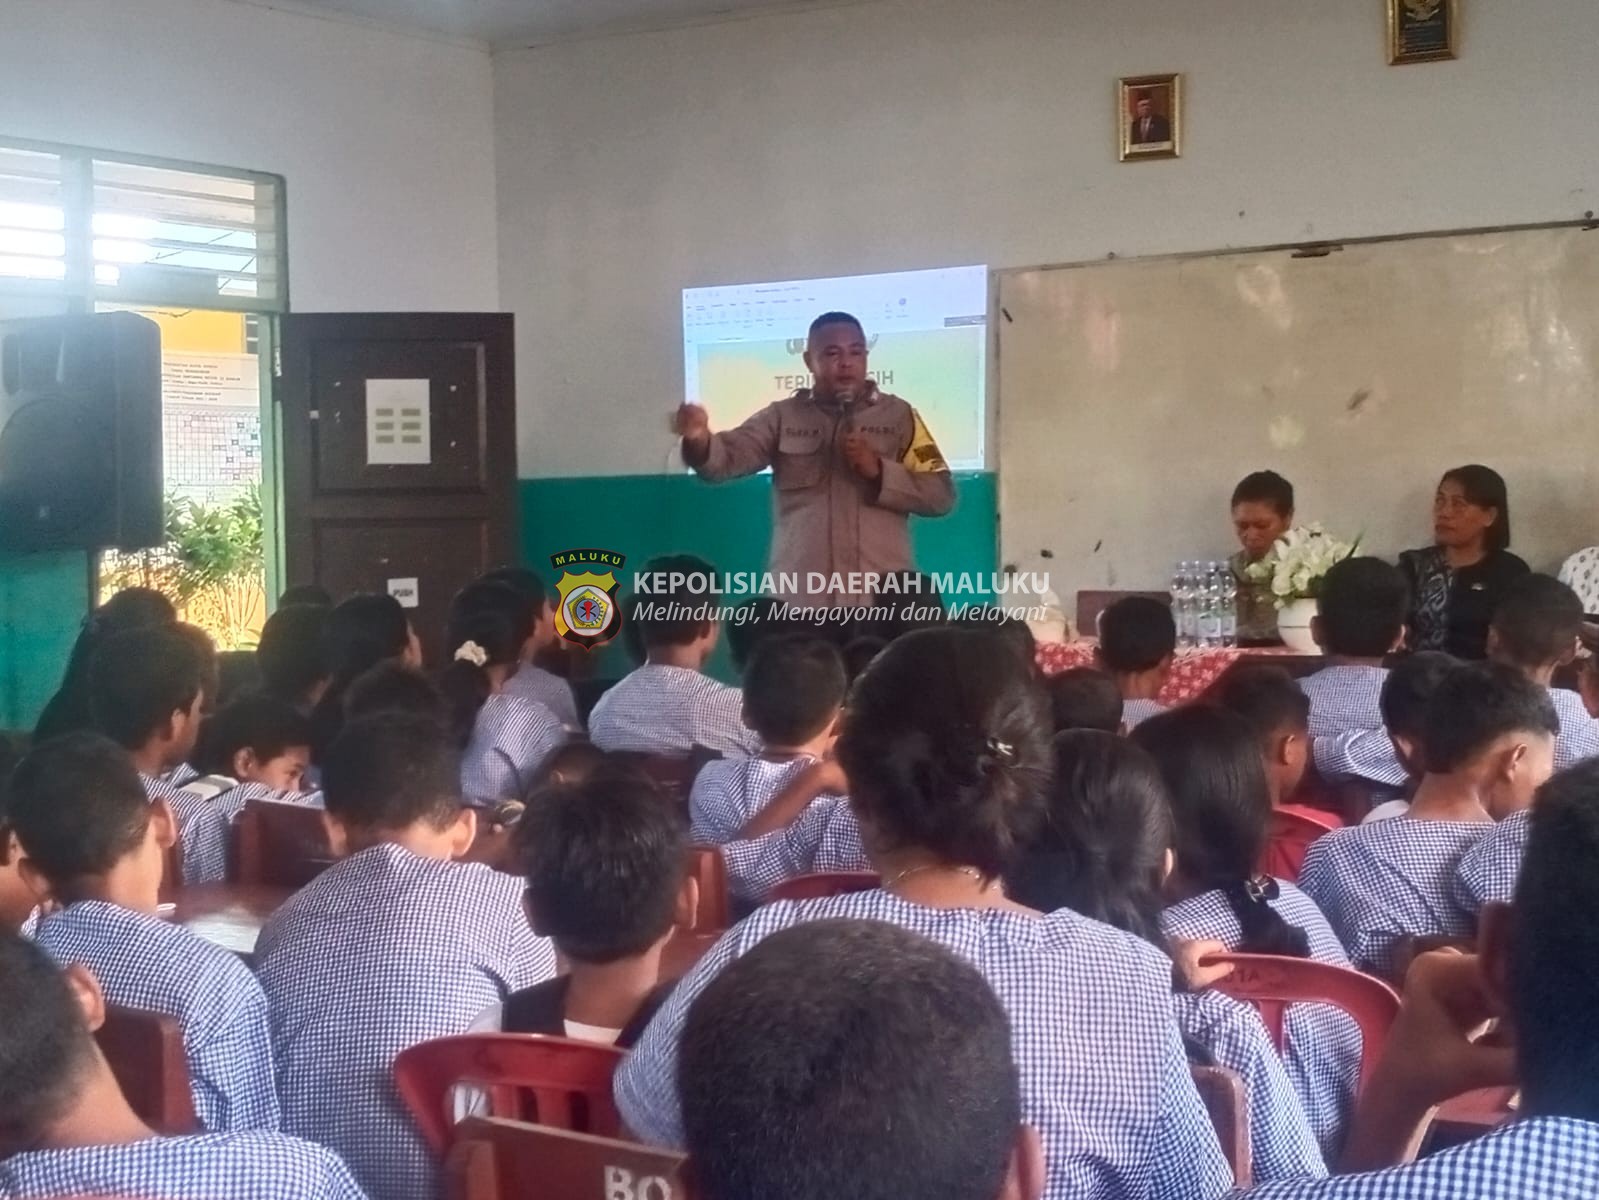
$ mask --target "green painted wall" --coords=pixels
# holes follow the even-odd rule
[[[713,486],[686,474],[521,480],[520,516],[524,556],[528,564],[550,579],[549,555],[568,549],[597,547],[626,555],[628,578],[650,558],[667,553],[690,553],[705,558],[720,572],[764,570],[772,524],[770,479],[759,476]],[[957,506],[949,516],[937,519],[912,518],[913,548],[921,571],[993,573],[997,568],[997,498],[994,474],[957,473]],[[618,675],[628,669],[627,657],[617,642],[595,651],[599,675]],[[724,645],[711,665],[714,673],[727,677],[731,672]]]
[[[86,556],[80,551],[0,558],[0,729],[29,730],[58,684],[89,602]]]

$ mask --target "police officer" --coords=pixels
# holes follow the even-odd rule
[[[854,573],[892,574],[913,570],[907,515],[942,516],[954,506],[954,488],[948,465],[915,409],[903,399],[881,392],[867,376],[868,346],[860,321],[845,312],[826,312],[810,326],[804,359],[814,384],[766,407],[733,430],[711,434],[705,408],[690,403],[679,407],[674,420],[684,462],[706,480],[718,482],[773,468],[775,526],[769,571],[797,575],[797,592],[813,597],[827,594],[833,603],[866,599],[848,590],[814,587],[813,572],[829,580]]]

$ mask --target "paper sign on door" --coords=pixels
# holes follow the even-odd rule
[[[397,578],[387,580],[387,593],[398,601],[403,608],[413,609],[419,607],[419,595],[418,578]]]
[[[431,465],[431,440],[430,381],[425,379],[367,379],[366,384],[367,465]]]

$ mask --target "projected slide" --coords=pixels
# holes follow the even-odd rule
[[[706,406],[713,430],[730,429],[766,405],[811,384],[802,356],[810,321],[827,310],[849,311],[863,322],[870,347],[869,372],[882,390],[902,397],[920,412],[954,470],[975,470],[984,468],[986,357],[987,267],[978,266],[852,277],[686,289],[683,293],[686,400]]]

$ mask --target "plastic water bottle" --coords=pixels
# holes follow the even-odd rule
[[[1180,646],[1193,648],[1198,642],[1198,626],[1199,598],[1201,582],[1198,563],[1185,562],[1178,564],[1173,590],[1175,611],[1174,616]]]
[[[1189,600],[1187,562],[1178,562],[1174,568],[1170,584],[1170,592],[1172,599],[1172,609],[1179,647],[1186,646],[1188,642],[1186,626],[1186,617]]]
[[[1219,647],[1221,643],[1222,627],[1220,586],[1217,577],[1216,564],[1212,562],[1204,565],[1199,591],[1198,620],[1199,625],[1197,641],[1200,647],[1207,649]]]
[[[1221,642],[1224,647],[1235,648],[1238,644],[1238,581],[1229,563],[1220,563]]]

